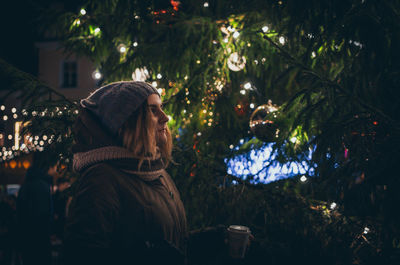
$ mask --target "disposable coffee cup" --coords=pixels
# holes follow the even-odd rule
[[[247,246],[249,241],[249,237],[251,233],[250,229],[248,227],[240,225],[232,225],[227,228],[228,233],[228,237],[229,253],[231,257],[236,259],[240,259],[244,258]]]

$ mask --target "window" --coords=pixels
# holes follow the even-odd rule
[[[72,88],[77,87],[77,63],[74,61],[70,61],[68,62],[63,62],[62,71],[62,87],[65,88]]]

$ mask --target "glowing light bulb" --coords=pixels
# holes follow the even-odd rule
[[[4,111],[5,110],[5,106],[3,105],[1,105],[0,108],[0,110]]]
[[[92,74],[93,79],[97,80],[101,79],[102,75],[98,70],[95,70]]]
[[[314,58],[316,57],[316,53],[314,51],[311,53],[311,57]]]
[[[235,147],[232,145],[230,145],[229,148],[232,149]]]
[[[285,43],[285,38],[283,37],[279,37],[279,41],[283,46]]]
[[[161,96],[162,92],[162,89],[160,88],[161,89],[157,89],[158,92]]]
[[[244,88],[247,89],[247,90],[251,88],[251,83],[248,82],[244,84]]]
[[[13,114],[13,118],[16,119],[18,118],[18,115],[17,114]]]
[[[158,78],[156,79],[161,79],[162,77],[162,76],[159,72],[156,77]]]
[[[334,202],[333,201],[330,205],[330,209],[333,210],[337,207],[337,204]]]
[[[8,136],[9,141],[10,140],[14,137],[10,134]]]
[[[252,109],[255,107],[254,103],[251,103],[250,106],[251,110]]]
[[[269,27],[268,26],[264,26],[263,28],[262,26],[262,30],[265,34],[269,29]]]
[[[296,143],[297,139],[296,137],[292,137],[290,140],[292,143]]]
[[[365,227],[363,232],[364,234],[368,234],[370,231],[371,230],[367,227]]]
[[[246,91],[244,90],[240,90],[240,93],[243,95],[247,94],[246,93]]]
[[[300,181],[304,182],[307,181],[307,177],[303,175],[300,179]]]
[[[156,88],[158,84],[156,83],[158,82],[154,81],[152,82],[152,86]]]
[[[98,27],[93,31],[97,34],[101,31],[99,27]]]
[[[6,115],[4,115],[3,118],[4,121],[7,121],[8,120],[8,116]]]
[[[200,137],[202,135],[201,132],[198,132],[197,135],[198,136]]]
[[[205,7],[209,7],[209,3],[208,2],[204,2],[203,6]]]
[[[139,46],[138,45],[138,42],[134,42],[133,45],[135,47]]]
[[[120,53],[125,53],[127,50],[126,45],[122,44],[119,44],[117,48]]]
[[[224,38],[223,41],[226,43],[228,43],[228,38]]]
[[[82,8],[80,11],[81,15],[86,15],[86,10]]]
[[[12,113],[15,113],[16,112],[16,108],[15,107],[11,109]]]
[[[234,38],[238,38],[240,34],[237,30],[233,35]]]

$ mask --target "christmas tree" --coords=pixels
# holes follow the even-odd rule
[[[399,86],[400,2],[387,0],[311,1],[146,1],[109,0],[84,2],[75,12],[54,10],[43,16],[46,32],[53,32],[63,43],[67,51],[89,57],[96,65],[101,85],[120,80],[142,80],[150,83],[158,89],[165,103],[165,110],[171,118],[170,126],[175,136],[175,164],[170,169],[182,193],[192,227],[198,227],[220,223],[239,222],[253,224],[264,237],[284,219],[286,223],[291,218],[313,220],[304,235],[315,237],[342,254],[343,249],[322,236],[333,226],[342,236],[351,230],[344,242],[351,242],[353,255],[362,248],[369,222],[375,225],[376,244],[371,244],[375,257],[382,255],[379,248],[394,254],[400,239],[400,232],[396,225],[400,218],[394,208],[399,202],[397,191],[400,186],[396,164],[400,157]],[[274,155],[269,156],[256,171],[246,168],[239,169],[247,172],[246,177],[227,171],[227,161],[240,155],[251,161],[261,154],[253,152],[268,146]],[[299,162],[306,170],[296,170],[294,178],[266,185],[259,182],[269,174],[269,168],[278,163]],[[64,144],[63,157],[69,157],[70,134],[65,134],[73,119],[75,105],[52,99],[41,104],[43,108],[64,106],[70,114],[55,135],[65,135],[59,142]],[[273,209],[273,205],[292,205],[288,214],[283,217]],[[291,224],[286,239],[304,228],[300,225]],[[317,235],[310,231],[317,228],[318,218],[322,218],[326,226]],[[338,207],[345,216],[358,216],[351,227],[348,220],[336,213]],[[267,239],[260,246],[272,245],[268,248],[271,254],[279,248]],[[292,257],[303,254],[308,250],[297,250]],[[43,124],[37,123],[32,130],[43,128]],[[307,213],[298,213],[301,208]],[[271,237],[277,240],[278,234]]]

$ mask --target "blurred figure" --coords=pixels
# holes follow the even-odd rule
[[[0,264],[8,265],[15,261],[16,257],[16,244],[15,239],[16,227],[16,216],[15,197],[14,195],[0,194]]]
[[[63,236],[66,214],[66,208],[68,197],[68,190],[70,186],[70,184],[69,179],[68,179],[64,177],[63,178],[59,178],[57,181],[57,185],[53,195],[54,207],[54,228],[53,232],[54,234],[57,238],[58,239],[62,241],[63,240]]]
[[[29,168],[26,174],[24,182],[20,188],[17,200],[17,219],[19,236],[18,239],[18,244],[20,248],[22,259],[24,265],[37,264],[46,265],[51,263],[51,246],[50,239],[53,214],[53,203],[51,194],[52,176],[49,174],[54,174],[57,161],[51,160],[53,156],[50,155],[45,152],[35,152],[33,156],[33,166]]]

